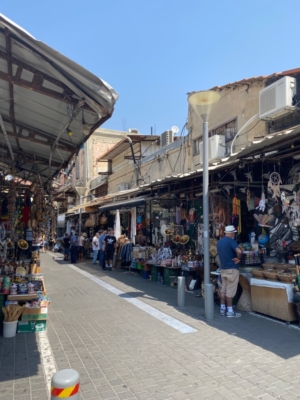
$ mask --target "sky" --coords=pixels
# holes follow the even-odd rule
[[[181,133],[187,118],[187,92],[204,90],[242,79],[279,72],[300,67],[298,44],[297,17],[300,11],[300,0],[294,0],[107,0],[53,0],[49,1],[27,0],[1,0],[0,12],[12,20],[40,40],[84,67],[111,85],[120,94],[113,115],[103,126],[110,129],[122,130],[137,129],[143,134],[153,133],[158,135],[176,125]]]

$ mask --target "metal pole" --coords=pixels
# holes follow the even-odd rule
[[[178,277],[177,284],[177,288],[178,306],[180,308],[184,308],[185,306],[185,277]]]
[[[79,230],[78,234],[79,232],[79,237],[81,236],[82,224],[82,217],[81,208],[80,206],[79,213]],[[80,196],[80,205],[82,204],[82,200],[83,196]]]
[[[208,159],[208,122],[203,122],[203,217],[204,233],[203,237],[204,247],[204,273],[205,295],[205,318],[208,320],[212,320],[214,317],[214,305],[213,292],[210,287],[210,267],[209,244],[209,194],[208,190],[209,182]]]

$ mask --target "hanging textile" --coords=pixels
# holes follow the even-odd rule
[[[131,237],[134,244],[135,244],[136,230],[136,209],[135,207],[131,209]]]
[[[116,212],[115,223],[114,235],[118,241],[119,237],[120,239],[121,233],[120,216],[120,213],[118,209]]]

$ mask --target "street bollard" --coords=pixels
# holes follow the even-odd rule
[[[205,284],[205,316],[208,321],[210,321],[214,319],[214,285],[212,284]]]
[[[177,285],[178,291],[177,289],[178,299],[178,307],[180,308],[184,308],[185,306],[185,277],[178,277]]]
[[[79,394],[80,388],[80,377],[78,372],[74,370],[70,369],[64,369],[55,373],[52,378],[51,383],[51,400],[54,400],[64,398],[69,398],[72,400],[80,400]]]

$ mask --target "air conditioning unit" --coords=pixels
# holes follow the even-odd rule
[[[139,130],[137,129],[129,129],[128,132],[132,134],[139,134]]]
[[[225,157],[227,152],[225,144],[225,136],[223,135],[215,135],[213,136],[208,138],[208,162],[211,163],[219,159],[221,159]],[[200,142],[200,164],[203,164],[203,142]]]
[[[261,90],[259,94],[259,118],[263,120],[271,120],[275,119],[296,109],[293,105],[293,97],[296,93],[296,79],[292,77],[285,76],[272,84]]]
[[[161,140],[160,138],[161,147],[165,147],[166,146],[174,141],[174,133],[170,130],[168,130],[161,134]]]
[[[130,183],[128,182],[124,182],[117,185],[117,191],[121,191],[128,190],[130,187]]]

